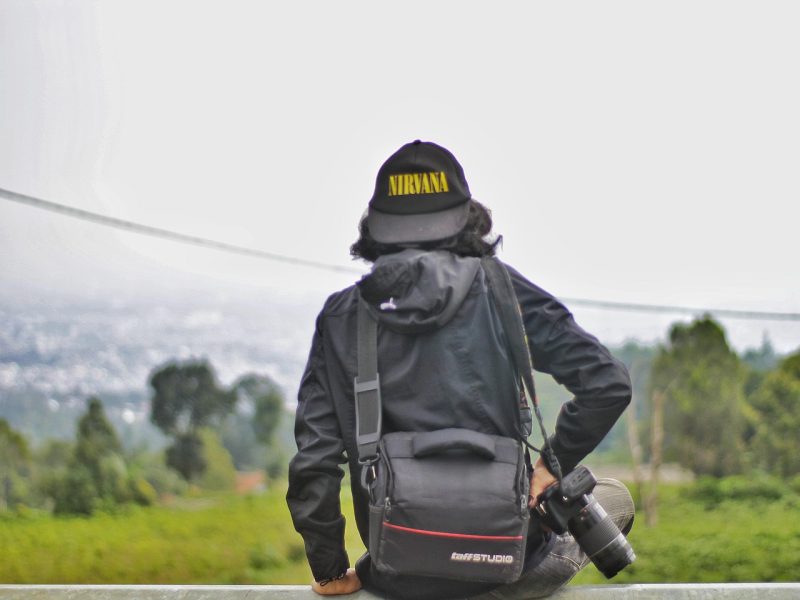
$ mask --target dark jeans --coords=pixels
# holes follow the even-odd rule
[[[472,600],[525,600],[546,597],[563,587],[584,567],[591,561],[569,533],[557,537],[551,552],[534,568],[524,573],[518,581],[500,587],[487,593],[473,598]],[[615,479],[600,478],[593,493],[598,502],[606,511],[618,527],[624,532],[629,531],[634,519],[634,504],[628,489],[621,483]]]

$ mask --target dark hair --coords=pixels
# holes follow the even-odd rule
[[[456,235],[446,239],[429,242],[402,244],[386,244],[378,242],[372,238],[368,227],[366,214],[359,223],[359,239],[349,247],[351,256],[373,262],[380,256],[399,252],[406,248],[413,247],[428,250],[444,249],[461,256],[481,257],[494,255],[497,247],[502,241],[502,236],[497,236],[492,242],[484,239],[491,234],[492,224],[491,211],[476,200],[470,198],[468,218],[464,228]]]

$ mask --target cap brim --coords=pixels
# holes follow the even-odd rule
[[[469,202],[465,202],[454,207],[444,210],[431,213],[402,215],[386,213],[370,207],[367,216],[367,222],[371,236],[378,242],[388,244],[437,241],[453,236],[463,229],[466,224],[469,211]]]

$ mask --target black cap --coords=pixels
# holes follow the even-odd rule
[[[376,241],[384,243],[422,242],[441,240],[457,234],[466,223],[471,195],[461,166],[453,155],[446,149],[433,143],[416,140],[403,146],[384,162],[378,173],[374,195],[370,201],[367,220],[370,233]]]

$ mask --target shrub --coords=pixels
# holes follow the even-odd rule
[[[290,562],[295,563],[303,562],[306,558],[305,546],[301,543],[294,542],[289,544],[287,551],[287,558]]]
[[[74,514],[91,515],[98,503],[99,499],[92,475],[88,469],[79,465],[75,465],[66,471],[65,476],[54,485],[54,514]]]
[[[178,473],[165,464],[163,453],[155,453],[153,454],[141,455],[136,457],[136,468],[134,472],[138,478],[143,478],[154,490],[157,496],[169,494],[179,495],[185,493],[188,486]]]
[[[791,492],[784,481],[776,477],[760,472],[754,472],[748,475],[739,475],[722,478],[704,477],[697,480],[688,490],[687,495],[691,498],[702,502],[708,507],[712,507],[723,501],[746,501],[755,502],[779,500]]]
[[[277,550],[274,546],[267,544],[262,544],[251,549],[249,559],[249,564],[253,569],[260,570],[274,568],[282,566],[285,561],[283,556]]]
[[[153,505],[157,501],[158,495],[153,486],[144,478],[131,478],[128,482],[131,497],[134,502],[142,506],[146,506]]]

